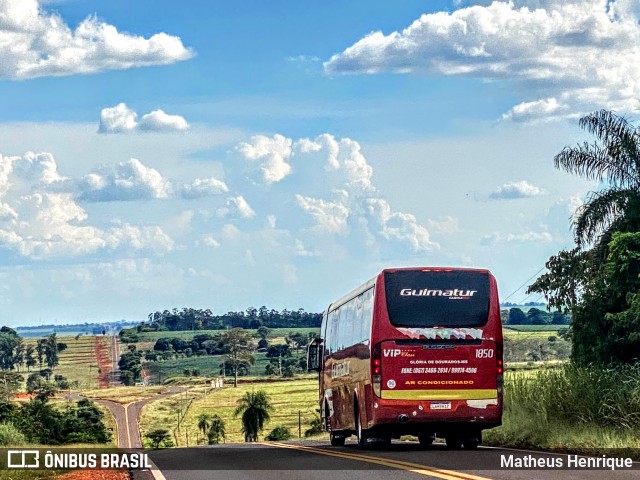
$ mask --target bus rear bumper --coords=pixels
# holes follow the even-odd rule
[[[501,425],[502,411],[502,403],[498,398],[488,399],[459,400],[445,401],[385,400],[377,398],[373,403],[368,428],[373,431],[392,432],[395,436],[400,435],[421,434],[426,432],[435,433],[443,433],[465,431],[479,431]]]

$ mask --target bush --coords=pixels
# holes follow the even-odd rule
[[[318,435],[323,432],[322,426],[323,428],[323,421],[318,412],[310,424],[310,428],[305,431],[304,435],[307,437]]]
[[[11,423],[6,422],[4,423],[0,423],[0,446],[4,447],[9,446],[24,445],[28,443],[25,435],[21,432]]]
[[[292,438],[292,435],[289,429],[285,426],[278,426],[271,431],[265,438],[266,440],[271,441],[275,441],[288,440]]]

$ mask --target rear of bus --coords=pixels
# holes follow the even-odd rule
[[[496,280],[487,270],[438,268],[386,269],[378,277],[372,335],[372,349],[371,366],[373,398],[368,416],[370,431],[393,437],[405,434],[417,435],[422,443],[429,443],[436,436],[446,439],[448,445],[454,448],[475,448],[481,441],[481,430],[501,425],[502,409],[502,331]]]

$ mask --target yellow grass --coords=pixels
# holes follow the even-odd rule
[[[166,387],[160,386],[147,387],[135,386],[131,386],[129,387],[114,387],[102,389],[96,389],[83,392],[84,395],[91,398],[96,398],[108,400],[119,403],[126,404],[132,402],[146,399],[157,395],[166,391]]]

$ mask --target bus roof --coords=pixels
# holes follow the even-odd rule
[[[489,270],[477,268],[459,267],[448,267],[426,266],[418,266],[414,267],[408,267],[386,268],[380,272],[374,277],[329,305],[327,312],[331,311],[376,285],[375,284],[377,279],[384,273],[390,273],[398,271],[414,271],[418,270],[427,271],[472,271],[490,274]]]

